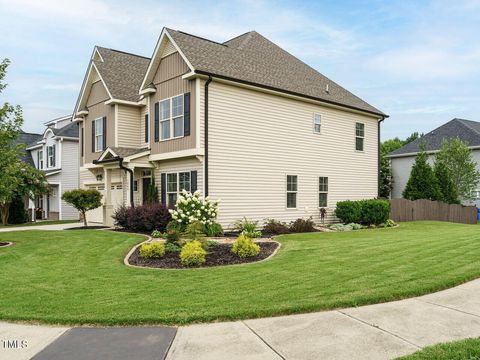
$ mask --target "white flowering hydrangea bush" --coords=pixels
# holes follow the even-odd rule
[[[198,221],[205,225],[214,223],[218,213],[218,201],[212,201],[207,197],[205,198],[201,197],[199,190],[193,193],[183,190],[176,202],[176,209],[170,210],[171,217],[183,227],[193,222]]]

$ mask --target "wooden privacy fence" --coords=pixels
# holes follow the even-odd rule
[[[390,218],[398,222],[407,221],[430,220],[445,221],[458,223],[473,224],[477,224],[477,208],[474,206],[466,206],[455,204],[449,204],[437,201],[425,200],[415,200],[413,201],[405,199],[390,199],[391,206],[390,213]]]

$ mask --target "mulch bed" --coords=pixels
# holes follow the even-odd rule
[[[105,226],[86,226],[88,227],[82,226],[82,227],[78,227],[66,228],[63,230],[85,230],[102,229],[106,229],[110,227]]]
[[[0,242],[0,247],[5,247],[11,245],[11,243],[9,242]]]
[[[231,244],[219,244],[209,249],[206,258],[206,263],[199,267],[209,267],[247,263],[256,262],[264,259],[270,256],[277,248],[279,244],[275,242],[257,242],[261,250],[259,255],[254,257],[240,258],[231,252]],[[139,246],[132,254],[128,260],[131,265],[159,268],[172,269],[193,268],[195,267],[186,267],[181,264],[178,251],[177,253],[166,253],[161,259],[151,259],[141,258],[139,255]]]

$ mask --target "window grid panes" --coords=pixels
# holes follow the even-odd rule
[[[103,150],[103,118],[98,118],[100,119],[96,119],[94,124],[95,128],[95,151],[98,152]]]
[[[298,183],[298,179],[296,175],[287,175],[287,208],[296,208],[297,206],[297,197]]]
[[[183,120],[184,112],[184,103],[183,94],[169,99],[164,100],[160,102],[160,117],[161,139],[164,140],[172,138],[181,137],[184,135],[184,118]]]
[[[174,206],[179,195],[183,190],[191,191],[191,172],[180,172],[178,173],[171,173],[167,174],[167,204],[170,208]]]
[[[328,199],[328,177],[319,177],[319,207],[327,207]]]
[[[39,152],[39,162],[38,167],[39,169],[43,169],[44,165],[43,167],[43,152],[41,149]]]
[[[362,123],[356,123],[355,132],[356,137],[355,138],[355,149],[358,151],[363,151],[364,149],[364,124]]]
[[[321,115],[319,114],[314,114],[314,132],[317,133],[321,133]]]
[[[47,149],[48,163],[48,167],[53,167],[55,166],[54,161],[54,150],[53,146],[48,146]]]

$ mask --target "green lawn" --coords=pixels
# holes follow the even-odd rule
[[[0,228],[11,227],[21,227],[38,226],[49,225],[62,224],[77,223],[80,221],[78,220],[44,220],[46,221],[31,222],[20,224],[16,224],[0,225]]]
[[[143,237],[129,234],[90,230],[64,231],[30,231],[0,234],[0,241],[14,241],[14,246],[0,249],[0,320],[33,320],[51,323],[86,324],[174,324],[250,318],[322,310],[388,301],[427,293],[453,286],[480,276],[480,234],[478,226],[435,222],[402,223],[399,228],[337,233],[316,233],[281,236],[282,248],[274,258],[265,262],[238,266],[183,270],[138,269],[126,267],[123,263],[123,258],[133,245],[142,241]]]
[[[431,346],[414,353],[414,354],[404,357],[398,358],[398,360],[480,360],[480,339],[469,339],[465,340],[447,343]]]

